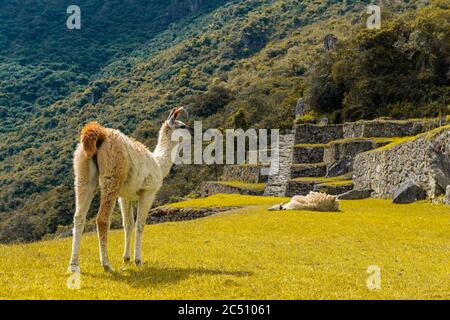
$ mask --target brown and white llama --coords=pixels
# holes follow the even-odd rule
[[[152,154],[143,144],[127,136],[118,130],[105,128],[95,122],[88,123],[81,131],[81,140],[74,154],[74,161],[76,208],[74,221],[72,251],[69,272],[80,272],[79,261],[80,242],[90,205],[99,185],[101,194],[100,199],[100,205],[96,221],[100,252],[100,261],[105,271],[112,271],[107,252],[107,241],[111,215],[118,199],[123,219],[124,235],[124,251],[123,258],[125,263],[130,262],[130,245],[132,231],[135,223],[135,237],[134,260],[137,266],[142,263],[142,238],[147,216],[155,197],[163,182],[164,177],[168,175],[173,163],[172,158],[172,152],[177,143],[171,140],[172,132],[177,129],[190,129],[187,125],[177,119],[183,108],[175,108],[170,113],[169,117],[163,124],[159,132],[158,144]],[[134,220],[133,203],[137,203],[136,224]]]

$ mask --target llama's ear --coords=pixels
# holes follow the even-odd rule
[[[173,115],[175,119],[177,119],[182,111],[184,111],[187,115],[188,117],[188,114],[185,108],[184,107],[180,107],[175,110]]]
[[[177,110],[177,108],[173,108],[170,112],[169,116],[168,117],[167,121],[169,124],[173,124],[176,118],[174,115]]]

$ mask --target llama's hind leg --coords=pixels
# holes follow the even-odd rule
[[[98,214],[96,221],[100,253],[100,261],[105,271],[109,272],[113,271],[110,264],[108,256],[107,246],[108,234],[110,226],[110,220],[113,210],[114,212],[115,205],[117,198],[117,194],[112,190],[116,188],[101,188],[101,199],[100,206]]]
[[[69,266],[69,272],[80,272],[79,267],[79,255],[81,238],[83,233],[86,219],[86,215],[96,192],[98,184],[98,170],[92,160],[85,159],[79,150],[77,150],[74,158],[75,180],[76,212],[75,210],[73,232],[72,251]]]
[[[123,257],[124,263],[130,262],[131,257],[130,253],[131,241],[132,232],[134,225],[134,218],[133,211],[132,202],[119,197],[119,202],[121,209],[123,226],[124,230],[124,252]]]
[[[137,214],[135,236],[135,249],[134,256],[135,264],[138,266],[142,264],[142,241],[143,233],[149,211],[151,207],[155,197],[155,193],[142,193],[139,198]]]

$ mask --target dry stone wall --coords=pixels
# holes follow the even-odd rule
[[[232,194],[255,195],[263,195],[264,191],[265,190],[255,190],[245,189],[233,186],[228,185],[224,183],[216,182],[203,182],[201,188],[201,196],[204,197],[220,193],[227,194]]]
[[[223,181],[233,181],[233,180],[246,182],[249,183],[260,183],[267,182],[268,176],[266,175],[262,175],[261,172],[262,166],[250,165],[228,165],[224,167],[223,176]]]
[[[393,137],[414,136],[424,132],[429,131],[445,124],[445,120],[435,119],[429,119],[425,120],[371,120],[346,123],[343,126],[343,134],[344,138],[373,137]]]
[[[360,190],[373,190],[372,196],[385,198],[392,197],[398,187],[409,178],[414,181],[427,192],[428,197],[432,198],[439,195],[445,194],[446,187],[441,186],[442,182],[442,172],[437,172],[436,167],[441,167],[444,171],[450,168],[445,168],[450,160],[450,126],[446,126],[418,136],[410,140],[385,149],[376,150],[358,154],[355,159],[353,167],[353,178],[355,189]],[[440,161],[440,165],[436,166],[436,161]]]
[[[327,143],[334,140],[343,139],[343,125],[323,125],[323,126],[311,124],[300,124],[295,127],[295,144],[312,144],[310,143],[318,144],[322,144]]]

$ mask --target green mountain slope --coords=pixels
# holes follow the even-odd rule
[[[66,21],[69,16],[66,11],[72,1],[17,1],[7,0],[0,3],[0,109],[2,124],[0,132],[12,131],[31,117],[42,112],[52,103],[87,85],[92,76],[114,60],[127,55],[169,27],[171,23],[184,20],[188,20],[211,10],[228,1],[222,0],[204,1],[200,0],[166,1],[168,0],[138,1],[113,0],[109,1],[92,1],[84,0],[76,2],[81,11],[81,30],[69,30],[66,26]]]
[[[84,74],[85,66],[81,66],[90,56],[80,57],[79,64],[72,72],[78,76],[69,81],[62,81],[61,89],[54,93],[37,95],[47,100],[36,112],[32,110],[37,105],[32,96],[27,106],[30,110],[26,117],[16,117],[14,108],[0,108],[2,127],[0,146],[0,241],[22,240],[30,241],[57,230],[58,225],[71,224],[74,206],[71,169],[72,153],[77,142],[80,128],[88,121],[96,120],[106,126],[117,128],[153,147],[158,129],[168,110],[175,105],[186,104],[196,119],[204,119],[204,127],[241,127],[284,128],[290,127],[293,119],[292,108],[305,90],[305,76],[313,63],[324,55],[323,38],[331,32],[341,40],[349,38],[365,27],[367,1],[347,1],[249,0],[245,1],[195,1],[203,10],[192,13],[193,2],[177,1],[165,7],[158,1],[150,1],[156,14],[147,13],[160,32],[142,33],[128,21],[140,20],[132,14],[117,17],[114,25],[120,24],[124,27],[118,32],[98,32],[92,51],[97,63]],[[202,180],[212,178],[216,173],[212,167],[179,166],[175,167],[159,195],[157,203],[170,201],[171,197],[189,194]],[[42,85],[41,90],[50,90],[56,87],[38,78],[14,77],[17,72],[4,71],[3,77],[22,87],[26,94],[30,85]],[[416,10],[418,1],[407,1],[393,4],[385,8],[388,17],[406,11]],[[31,74],[45,73],[46,63],[39,64],[34,55],[27,51],[23,57],[28,57],[37,63]],[[161,23],[157,18],[164,13],[170,16],[172,23]],[[107,48],[115,51],[106,57],[97,59],[97,52],[108,52]],[[138,1],[118,1],[124,6],[142,3]],[[71,74],[70,68],[61,67],[58,72]],[[147,8],[135,7],[131,11],[135,13]],[[101,6],[94,6],[102,17]],[[177,19],[187,13],[189,18]],[[7,92],[16,92],[14,86]],[[18,65],[18,61],[12,61],[11,65]],[[94,204],[90,216],[96,211]]]

